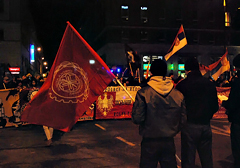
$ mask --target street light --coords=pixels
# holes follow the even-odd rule
[[[47,63],[46,61],[42,63],[44,64],[42,65],[45,65],[46,67]]]
[[[38,51],[40,52],[41,51],[41,47],[38,47],[37,50]]]

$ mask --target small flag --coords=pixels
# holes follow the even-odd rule
[[[203,77],[208,71],[210,71],[209,67],[202,64],[199,64],[199,69]]]
[[[30,123],[31,124],[44,125],[66,132],[70,131],[72,127],[97,98],[101,95],[108,85],[115,77],[105,63],[100,57],[82,37],[72,25],[68,22],[68,23],[55,59],[48,76],[44,84],[25,108],[21,116],[21,121]]]
[[[228,50],[226,50],[226,53],[216,62],[210,65],[209,64],[209,69],[210,69],[212,74],[212,78],[216,81],[220,75],[226,71],[230,70],[230,63],[227,58],[228,52]]]
[[[165,55],[165,59],[166,61],[175,53],[186,45],[187,45],[187,41],[184,31],[182,24],[181,26],[173,43],[168,52],[169,53]]]

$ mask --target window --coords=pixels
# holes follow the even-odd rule
[[[121,35],[122,40],[128,40],[129,38],[129,30],[122,30]]]
[[[146,7],[141,7],[141,22],[143,23],[147,23],[148,21],[148,17],[146,16],[148,16],[147,12],[148,8]]]
[[[165,9],[163,9],[159,11],[159,18],[160,22],[164,22],[163,23],[165,22],[166,15],[165,17],[166,14]]]
[[[148,32],[143,30],[141,32],[141,39],[142,41],[146,41],[148,38]]]
[[[197,11],[193,11],[192,15],[193,19],[193,21],[197,22],[198,20],[198,15]]]
[[[128,21],[129,19],[129,7],[127,6],[123,6],[122,4],[121,9],[121,17],[122,21]]]
[[[181,8],[177,8],[175,11],[175,14],[176,20],[182,20],[182,13]]]
[[[193,42],[194,44],[198,44],[199,42],[199,33],[195,32],[197,33],[194,33],[193,38]]]
[[[209,22],[214,22],[214,12],[210,12],[209,17]]]
[[[3,41],[4,39],[4,33],[3,29],[0,29],[0,41]]]
[[[0,13],[3,13],[4,11],[4,0],[0,0]]]
[[[230,13],[229,12],[225,12],[225,27],[229,27],[230,25]]]
[[[165,42],[166,38],[166,33],[165,32],[161,32],[160,31],[158,40],[161,42]]]
[[[212,34],[209,34],[208,38],[209,36],[209,44],[215,44],[215,38],[214,34],[210,33]]]

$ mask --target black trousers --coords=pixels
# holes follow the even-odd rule
[[[143,138],[141,144],[141,151],[140,164],[140,168],[156,168],[159,161],[161,168],[176,168],[177,166],[176,158],[175,155],[176,151],[174,142],[174,138],[173,137],[171,138]]]
[[[232,152],[234,160],[234,168],[240,168],[240,125],[238,124],[232,123],[231,126],[231,132],[230,136],[231,140],[231,144]]]
[[[185,127],[182,129],[181,134],[181,150],[182,168],[194,168],[195,166],[196,151],[198,151],[199,157],[201,162],[202,168],[213,168],[212,149],[212,133],[210,125],[198,125],[187,123]]]

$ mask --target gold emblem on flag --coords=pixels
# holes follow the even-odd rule
[[[50,98],[55,100],[56,101],[66,103],[81,103],[85,101],[88,97],[89,91],[89,83],[88,78],[86,72],[77,64],[72,62],[64,61],[66,62],[62,62],[59,66],[57,66],[54,72],[52,83],[51,90],[49,94]]]
[[[181,43],[180,42],[179,38],[176,38],[175,45],[176,46],[177,46]]]
[[[98,98],[97,103],[97,107],[100,111],[101,113],[102,111],[103,116],[107,116],[107,114],[113,107],[113,101],[114,99],[112,95],[111,94],[109,99],[107,98],[107,94],[106,92],[102,95],[104,96],[103,100],[101,94]]]

